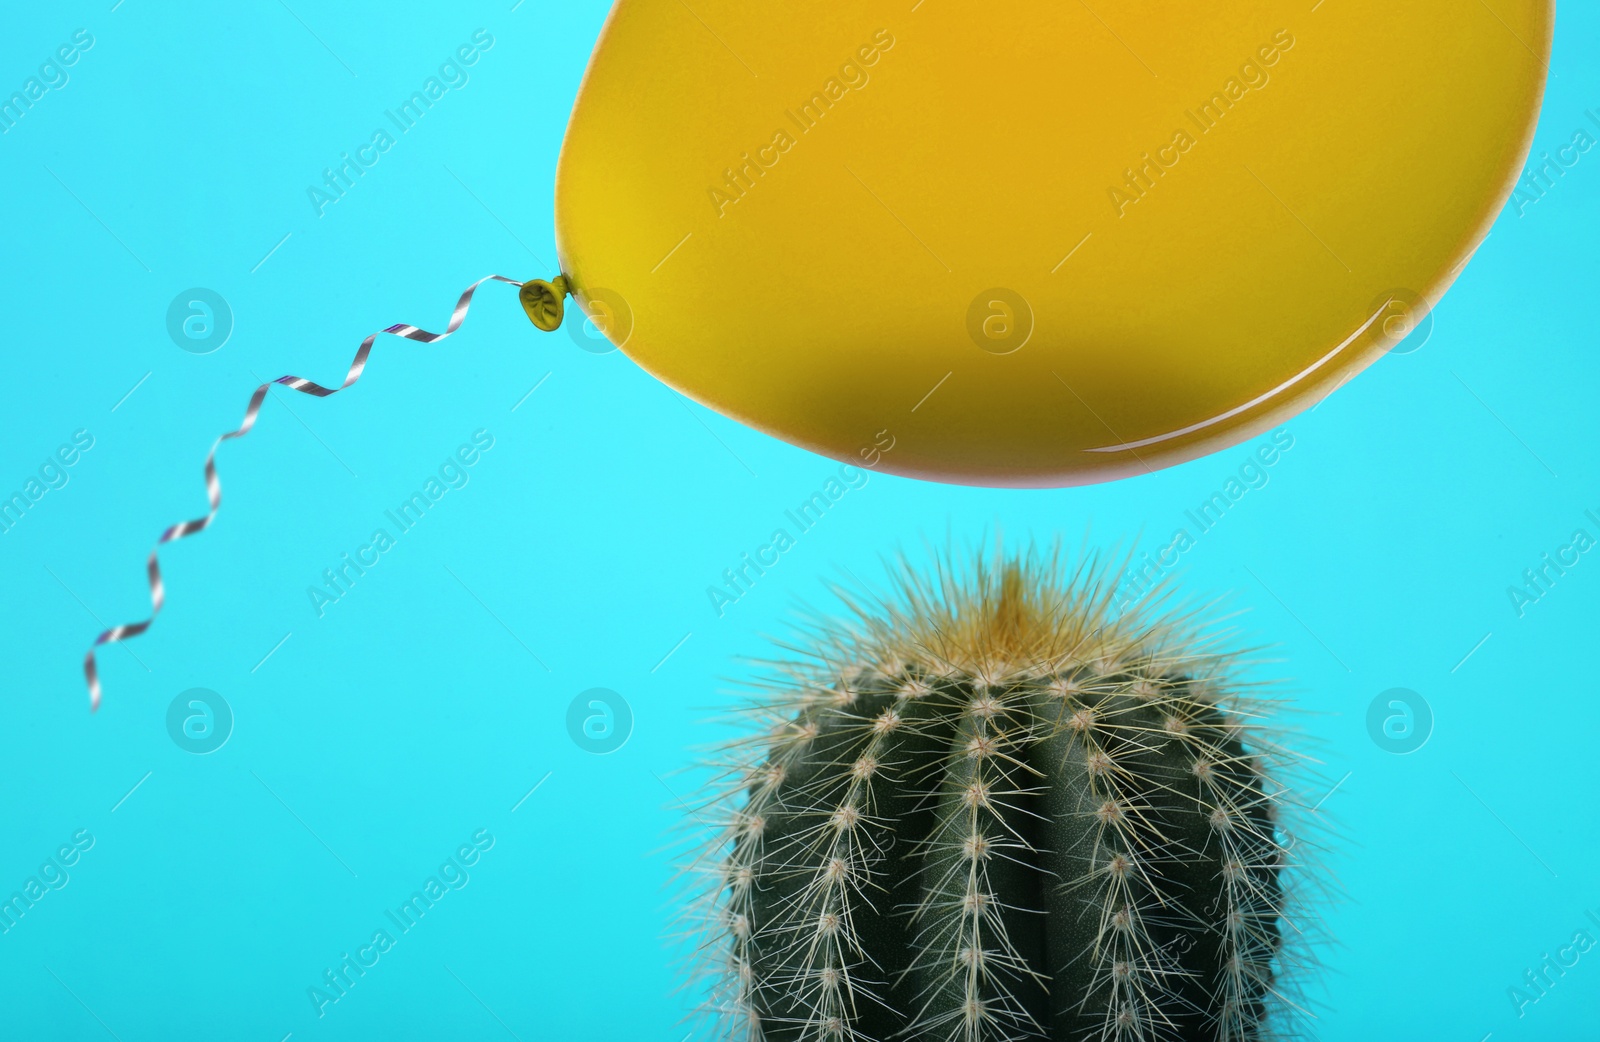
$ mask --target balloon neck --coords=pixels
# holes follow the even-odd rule
[[[539,329],[546,332],[554,331],[560,326],[564,312],[564,298],[571,291],[566,275],[559,275],[552,280],[533,279],[520,285],[519,299],[530,321]]]

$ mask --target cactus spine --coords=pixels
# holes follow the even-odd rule
[[[976,565],[964,579],[945,567],[931,583],[901,567],[894,594],[812,634],[817,646],[781,669],[753,707],[768,718],[756,736],[727,747],[719,796],[722,833],[698,863],[708,878],[704,955],[713,976],[711,1004],[729,1037],[762,1042],[916,1040],[1253,1040],[1265,1038],[1268,1010],[1280,996],[1286,849],[1277,814],[1286,794],[1267,769],[1281,759],[1258,721],[1262,703],[1241,697],[1227,675],[1232,662],[1186,617],[1113,609],[1106,574],[1090,563],[1068,576],[1058,555],[1030,555],[1017,562]]]

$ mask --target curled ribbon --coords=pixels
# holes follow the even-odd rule
[[[161,534],[146,563],[152,606],[151,616],[143,621],[116,626],[101,632],[85,656],[84,667],[92,712],[98,708],[102,696],[97,671],[94,648],[142,635],[153,623],[164,603],[164,590],[158,560],[159,546],[203,531],[217,515],[221,500],[221,488],[215,464],[216,453],[224,441],[244,436],[251,430],[270,387],[275,384],[318,397],[327,397],[354,384],[360,377],[379,332],[363,339],[341,385],[330,388],[294,375],[285,375],[261,385],[253,392],[239,428],[219,436],[208,453],[204,470],[210,509],[204,517],[172,525]],[[380,331],[430,345],[454,333],[465,320],[475,290],[485,282],[494,281],[524,287],[524,305],[533,317],[528,301],[530,292],[554,312],[556,324],[560,324],[561,300],[567,289],[565,280],[558,277],[554,305],[544,301],[551,286],[537,279],[526,283],[495,274],[476,281],[460,295],[444,333],[433,333],[407,324],[395,324]]]

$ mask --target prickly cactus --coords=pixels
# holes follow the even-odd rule
[[[710,1006],[723,1017],[722,1036],[766,1042],[857,1040],[1257,1040],[1282,989],[1277,964],[1284,933],[1287,842],[1278,818],[1286,792],[1269,772],[1284,760],[1261,730],[1262,701],[1241,697],[1232,662],[1191,618],[1148,607],[1118,610],[1108,573],[1091,563],[1068,575],[1059,554],[1028,554],[1019,560],[942,567],[932,582],[901,566],[891,595],[853,607],[849,623],[819,623],[799,660],[781,663],[753,706],[767,718],[754,737],[724,748],[718,797],[720,836],[698,862],[709,879],[701,952],[713,977]]]

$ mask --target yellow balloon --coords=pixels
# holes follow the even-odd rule
[[[1523,168],[1543,87],[1554,17],[1551,0],[1235,0],[1220,4],[1174,4],[1169,0],[1064,0],[1060,3],[836,2],[751,3],[747,0],[619,0],[593,54],[565,139],[556,181],[556,227],[562,268],[580,305],[636,362],[675,388],[724,414],[819,453],[925,479],[990,486],[1058,486],[1101,481],[1181,462],[1255,435],[1312,404],[1397,343],[1449,285],[1483,237]]]

